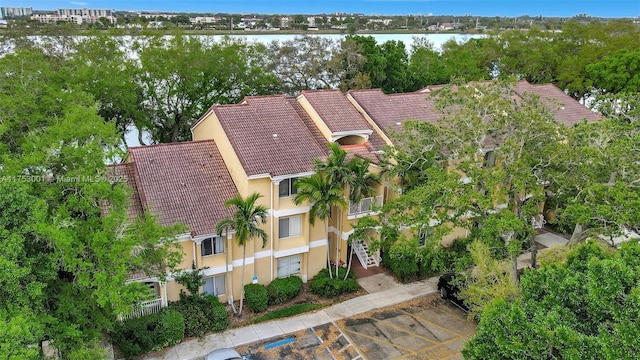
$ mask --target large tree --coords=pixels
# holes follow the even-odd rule
[[[640,232],[640,220],[637,211],[639,205],[640,193],[638,185],[640,181],[640,167],[637,162],[640,153],[637,145],[640,141],[640,122],[630,121],[623,117],[616,119],[608,119],[588,124],[581,124],[573,129],[563,146],[565,150],[561,152],[564,156],[556,160],[558,172],[553,200],[560,215],[560,224],[566,227],[567,232],[573,230],[571,243],[600,235],[617,237],[624,228]]]
[[[226,38],[219,42],[207,43],[203,39],[178,33],[168,38],[163,36],[140,39],[136,49],[139,53],[141,66],[141,75],[138,81],[142,91],[143,105],[147,118],[144,129],[150,132],[154,142],[161,143],[191,140],[190,127],[211,105],[236,103],[245,96],[270,94],[278,91],[277,80],[273,74],[267,71],[267,48],[260,44],[253,44],[243,41]]]
[[[541,269],[525,272],[521,278],[522,296],[518,301],[511,302],[501,299],[493,302],[482,312],[476,335],[467,343],[463,352],[465,359],[547,359],[570,358],[632,359],[640,352],[640,344],[637,340],[640,335],[640,326],[636,320],[640,314],[640,292],[637,284],[640,279],[639,266],[640,244],[635,242],[624,244],[619,251],[604,250],[592,243],[584,244],[571,251],[564,261],[545,264]]]
[[[269,45],[269,54],[271,58],[270,67],[280,81],[283,93],[297,95],[303,90],[309,90],[335,88],[339,86],[339,72],[334,71],[333,60],[338,49],[336,43],[328,38],[316,36],[303,36],[281,42],[275,41]]]
[[[405,122],[403,131],[393,138],[399,139],[387,153],[393,166],[390,171],[400,177],[403,191],[401,196],[387,206],[389,223],[398,226],[413,226],[417,229],[434,228],[433,240],[439,240],[456,225],[472,230],[484,224],[495,227],[494,236],[503,238],[503,254],[513,257],[517,254],[507,252],[504,243],[514,240],[518,243],[528,240],[534,256],[535,248],[529,233],[520,231],[521,223],[530,224],[532,216],[540,213],[538,206],[543,199],[543,186],[549,179],[550,160],[555,157],[564,129],[554,119],[549,108],[533,96],[517,97],[513,92],[513,84],[508,82],[474,83],[445,88],[434,94],[437,108],[442,112],[442,119],[436,124],[414,121]],[[487,222],[497,206],[510,213],[520,220]]]
[[[117,130],[123,137],[123,141],[131,126],[141,129],[145,126],[145,113],[143,109],[144,100],[142,96],[142,90],[138,81],[139,75],[139,66],[133,54],[129,53],[128,49],[131,45],[131,38],[111,33],[106,34],[96,33],[90,36],[84,37],[73,46],[73,51],[69,59],[69,69],[67,81],[75,83],[84,91],[92,95],[98,103],[98,113],[106,121],[114,122]],[[143,132],[139,132],[139,143],[145,143],[142,139]]]
[[[23,50],[0,59],[0,111],[3,115],[0,131],[2,142],[0,146],[0,265],[0,291],[4,301],[0,303],[0,333],[4,334],[0,357],[31,358],[37,351],[32,347],[45,339],[50,340],[64,358],[71,358],[93,348],[92,358],[101,356],[95,347],[117,316],[131,310],[134,303],[146,299],[143,285],[127,282],[130,272],[143,270],[151,276],[163,277],[166,271],[181,260],[173,238],[177,228],[161,228],[151,216],[133,220],[127,217],[128,192],[125,184],[126,178],[115,173],[104,164],[122,155],[118,152],[119,136],[112,122],[106,122],[98,116],[98,107],[90,95],[60,79],[61,63],[36,50]]]

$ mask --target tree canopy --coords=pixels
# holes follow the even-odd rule
[[[490,303],[482,313],[476,334],[466,345],[462,355],[469,359],[543,359],[576,358],[628,359],[635,358],[640,350],[638,339],[640,328],[636,320],[640,314],[639,265],[640,245],[636,242],[625,243],[618,251],[601,248],[592,242],[580,246],[570,252],[564,261],[546,264],[541,269],[525,272],[521,278],[522,296],[515,302],[499,299]]]
[[[0,332],[3,336],[0,356],[7,358],[34,358],[38,352],[38,342],[48,338],[66,359],[95,346],[118,315],[128,312],[135,302],[147,298],[142,285],[127,282],[132,272],[145,271],[151,276],[162,276],[181,259],[174,245],[173,236],[179,228],[163,228],[150,216],[130,220],[127,215],[128,190],[125,185],[126,178],[116,173],[104,164],[122,155],[118,147],[119,139],[114,122],[105,122],[98,114],[98,107],[91,95],[59,78],[65,73],[59,64],[40,51],[29,49],[0,58],[0,112],[4,115],[0,127],[0,256],[0,290],[3,300],[0,304]]]

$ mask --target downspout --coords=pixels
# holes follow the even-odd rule
[[[200,268],[198,266],[197,256],[196,245],[196,244],[195,240],[192,241],[193,247],[193,259],[195,266],[196,269]]]
[[[231,250],[231,241],[230,243],[231,238],[228,227],[227,227],[224,234],[225,240],[225,244],[227,245],[225,263],[225,280],[227,296],[227,301],[231,306],[234,314],[237,314],[237,311],[234,305],[233,300],[233,290],[231,278],[234,276],[229,276],[229,254]]]
[[[167,287],[167,283],[165,282],[163,282],[163,288],[164,298],[162,302],[163,303],[162,306],[164,307],[168,306],[168,302]]]
[[[274,277],[274,220],[274,186],[275,182],[271,180],[270,192],[271,200],[270,198],[271,206],[271,210],[270,233],[270,257],[269,255],[270,261],[270,281],[273,281]]]

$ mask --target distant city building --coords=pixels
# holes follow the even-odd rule
[[[216,22],[221,20],[222,19],[218,16],[206,16],[202,17],[194,17],[190,18],[191,23],[200,24],[216,23]]]
[[[4,19],[16,17],[26,16],[30,16],[34,13],[31,7],[0,7],[0,19]]]
[[[161,18],[170,19],[176,16],[177,16],[177,14],[159,13],[151,12],[153,13],[146,12],[144,13],[139,13],[138,16],[148,19],[154,19]]]
[[[86,23],[93,23],[103,18],[108,20],[111,23],[115,23],[116,19],[112,10],[94,9],[88,9],[85,8],[81,9],[58,9],[55,13],[39,14],[33,15],[31,18],[38,21],[48,23],[54,23],[59,21],[72,22],[79,24]]]

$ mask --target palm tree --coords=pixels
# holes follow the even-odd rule
[[[349,191],[349,198],[350,202],[359,203],[364,198],[375,195],[375,189],[373,183],[380,183],[380,177],[376,174],[369,172],[369,166],[371,162],[369,159],[353,158],[348,165],[351,175],[348,179]],[[346,280],[351,268],[353,252],[353,245],[352,243],[348,259],[348,267],[344,279]],[[357,241],[360,239],[355,239],[353,240]]]
[[[323,173],[329,182],[335,183],[339,183],[343,189],[350,182],[353,175],[347,161],[347,153],[342,149],[338,143],[328,143],[329,153],[326,161],[315,159],[314,163],[317,173]],[[335,264],[336,268],[336,275],[338,271],[339,257],[340,236],[338,236],[336,243],[336,260]],[[340,215],[337,210],[338,214],[336,214],[338,221],[340,220]],[[342,228],[338,222],[338,229]]]
[[[320,159],[315,159],[314,162],[316,172],[323,172],[328,179],[332,182],[336,182],[344,185],[351,176],[351,171],[348,166],[347,157],[347,153],[336,143],[328,143],[329,150],[329,154],[325,162]]]
[[[259,222],[265,224],[268,213],[267,208],[261,205],[256,205],[256,200],[263,196],[255,191],[245,199],[239,195],[232,198],[225,202],[225,207],[229,208],[234,207],[235,211],[231,219],[221,219],[216,226],[216,233],[221,234],[225,229],[232,228],[235,230],[235,234],[238,245],[243,247],[242,278],[242,286],[238,316],[242,315],[243,300],[244,294],[245,273],[246,245],[252,238],[257,237],[262,239],[262,247],[266,246],[267,238],[267,234],[264,230],[259,228]]]
[[[331,181],[329,177],[322,172],[318,172],[309,177],[299,178],[296,183],[297,191],[293,199],[294,203],[298,205],[306,201],[310,203],[309,221],[311,225],[314,225],[316,217],[325,222],[325,232],[327,235],[327,260],[330,278],[334,278],[331,272],[329,253],[329,233],[327,220],[330,216],[332,207],[340,207],[345,208],[347,203],[343,196],[343,188],[341,183]]]

